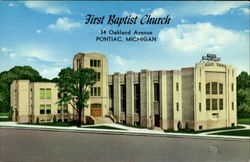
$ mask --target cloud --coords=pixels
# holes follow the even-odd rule
[[[174,28],[166,28],[161,30],[158,35],[160,42],[161,46],[166,52],[171,53],[177,56],[179,55],[188,57],[189,56],[197,56],[203,54],[210,53],[216,53],[224,59],[233,64],[237,63],[240,69],[246,69],[248,66],[247,60],[249,55],[249,36],[247,32],[243,31],[234,31],[214,26],[210,23],[197,23],[195,24],[184,24],[178,25]]]
[[[175,8],[175,14],[180,15],[180,14],[185,16],[190,15],[204,15],[202,16],[211,15],[215,16],[218,15],[222,15],[228,12],[233,9],[236,9],[240,7],[248,5],[248,2],[238,2],[232,1],[228,2],[216,1],[212,1],[208,2],[196,2],[192,3],[188,2],[186,4],[179,7]]]
[[[56,30],[66,31],[71,29],[74,28],[80,27],[82,25],[78,22],[74,22],[68,18],[66,17],[62,17],[64,18],[58,18],[56,22],[56,24],[50,24],[48,27],[49,29]]]
[[[58,3],[53,2],[37,1],[25,1],[27,2],[23,2],[26,7],[31,9],[35,10],[48,14],[53,14],[57,15],[66,14],[71,14],[71,11],[67,8],[58,4]]]
[[[16,54],[13,49],[4,47],[1,48],[1,53],[8,57],[10,57],[12,59],[16,57]]]
[[[240,8],[240,11],[244,12],[244,13],[249,15],[250,13],[250,9],[248,8]]]
[[[122,15],[124,16],[128,16],[131,15],[133,17],[137,17],[135,16],[140,17],[141,15],[142,14],[138,14],[134,12],[124,11]]]
[[[188,21],[184,19],[181,19],[181,23],[187,23]]]
[[[41,32],[42,34],[42,30],[38,29],[37,28],[36,33],[40,34]]]
[[[49,79],[53,79],[53,78],[58,76],[58,74],[62,68],[66,68],[64,67],[52,67],[54,68],[49,68],[43,69],[40,73],[42,76]]]
[[[151,13],[151,16],[154,17],[159,17],[167,15],[167,11],[163,8],[156,8],[158,9],[154,9]]]
[[[15,7],[17,5],[14,3],[9,3],[8,6],[11,7]]]

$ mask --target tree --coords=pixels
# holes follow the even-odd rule
[[[14,80],[25,79],[32,81],[30,82],[44,81],[48,81],[50,80],[41,77],[38,72],[31,67],[29,66],[16,66],[10,69],[11,70],[1,72],[0,75],[0,112],[9,112],[10,110],[10,85]]]
[[[66,68],[61,70],[59,74],[59,78],[57,84],[58,89],[60,94],[65,94],[60,96],[63,96],[59,99],[58,104],[69,104],[75,109],[78,114],[78,119],[77,126],[80,127],[81,125],[82,108],[88,107],[87,102],[89,100],[90,94],[89,90],[90,86],[93,86],[96,82],[96,71],[90,68],[85,68],[79,69],[75,71],[70,68]],[[84,110],[83,112],[83,118],[84,116]]]
[[[249,76],[247,72],[242,71],[238,77],[237,78],[237,105],[238,107],[237,112],[238,118],[245,118],[250,117],[250,99],[249,101],[250,95],[250,74]]]

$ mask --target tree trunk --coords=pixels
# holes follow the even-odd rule
[[[78,118],[77,127],[81,127],[81,120],[82,108],[80,106],[78,113]]]

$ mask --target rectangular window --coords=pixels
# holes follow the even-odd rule
[[[212,99],[212,110],[217,110],[218,109],[217,106],[217,99]]]
[[[51,105],[49,104],[50,105],[46,105],[46,114],[51,114]]]
[[[232,82],[231,87],[232,92],[234,89],[234,84]]]
[[[93,67],[94,65],[94,60],[91,59],[90,62],[90,66]]]
[[[212,82],[212,94],[217,94],[218,92],[217,93],[218,89],[217,82]]]
[[[179,89],[179,85],[177,81],[176,86],[176,91],[180,90]]]
[[[40,99],[45,99],[45,90],[46,89],[42,88],[40,90]]]
[[[94,92],[92,91],[94,91],[92,86],[91,88],[90,86],[90,92],[92,97],[94,94]]]
[[[140,114],[140,84],[134,84],[134,113],[136,113]]]
[[[199,103],[199,110],[201,113],[201,103]]]
[[[219,99],[219,109],[222,110],[223,110],[223,99]]]
[[[232,102],[232,112],[234,109],[234,102]]]
[[[40,105],[40,114],[45,114],[45,105]]]
[[[223,94],[223,84],[221,83],[219,83],[219,94]]]
[[[60,103],[57,108],[57,112],[59,115],[62,111],[62,105]]]
[[[176,111],[179,111],[179,103],[177,101],[176,106]]]
[[[122,85],[120,86],[121,90],[121,112],[126,112],[126,85]]]
[[[51,99],[51,89],[49,88],[47,89],[46,90],[46,99]]]
[[[64,104],[64,113],[68,113],[68,104]]]
[[[98,94],[96,95],[101,96],[101,88],[100,87],[96,88],[98,89]]]
[[[157,102],[161,99],[159,99],[160,94],[159,89],[159,83],[154,83],[154,101],[158,101]]]
[[[97,67],[97,60],[94,60],[94,67]]]
[[[206,110],[210,110],[210,99],[206,99]]]
[[[101,65],[101,61],[99,59],[97,62],[97,66],[100,67]]]
[[[199,91],[201,91],[201,82],[199,82]]]
[[[207,83],[206,86],[206,94],[210,94],[210,83]]]
[[[114,95],[113,89],[113,85],[109,85],[109,98],[112,99],[113,99],[113,93]]]
[[[94,87],[94,96],[97,96],[97,87]]]
[[[97,72],[97,79],[95,80],[100,81],[101,79],[101,73],[99,72]]]

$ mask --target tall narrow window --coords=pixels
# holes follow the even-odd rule
[[[101,61],[99,59],[97,62],[97,66],[100,67],[101,65]]]
[[[206,99],[206,110],[210,110],[210,99]]]
[[[140,85],[138,84],[134,84],[134,112],[140,114]]]
[[[64,104],[63,107],[64,107],[63,111],[64,113],[68,113],[68,104]]]
[[[97,60],[94,60],[94,67],[97,67]]]
[[[113,104],[114,104],[113,96],[114,98],[113,85],[109,85],[109,100],[110,98],[109,102],[110,100],[109,105],[109,111],[112,111],[113,113],[113,106],[114,108]]]
[[[219,94],[223,94],[223,84],[221,83],[219,83]]]
[[[41,105],[40,106],[40,114],[45,114],[45,105],[43,104]]]
[[[45,90],[46,89],[42,88],[40,90],[40,99],[45,99]]]
[[[98,89],[97,93],[98,91],[97,96],[101,96],[101,88],[100,87],[96,88]]]
[[[160,97],[159,90],[159,83],[154,83],[154,101],[157,101],[158,103],[159,99],[159,95]]]
[[[179,103],[177,101],[176,106],[176,111],[179,111]]]
[[[218,93],[217,90],[218,92],[217,82],[212,82],[212,94],[217,94]]]
[[[234,110],[234,102],[232,102],[232,110]]]
[[[46,106],[46,114],[51,114],[51,105],[49,104],[47,105]]]
[[[223,110],[223,99],[219,99],[219,109],[222,110]]]
[[[91,59],[90,62],[90,66],[93,67],[94,65],[94,60]]]
[[[93,90],[94,92],[93,87],[90,87],[91,96],[94,96],[94,93]]]
[[[101,79],[101,73],[99,72],[98,71],[96,77],[98,78],[95,80],[100,81]]]
[[[94,96],[97,96],[97,87],[94,87]]]
[[[179,85],[177,81],[176,86],[176,91],[180,90],[179,89]]]
[[[234,91],[234,84],[232,82],[231,86],[231,90]]]
[[[199,82],[199,91],[201,91],[201,82]]]
[[[62,111],[62,105],[60,104],[58,104],[57,108],[57,112],[59,115]]]
[[[126,85],[122,85],[120,86],[121,90],[121,112],[126,112]]]
[[[51,99],[51,89],[49,88],[47,89],[46,90],[46,99]]]
[[[212,99],[212,110],[217,110],[218,109],[217,106],[217,99]]]
[[[199,103],[199,110],[201,113],[201,103]]]
[[[210,83],[207,83],[206,86],[206,94],[210,94]]]

